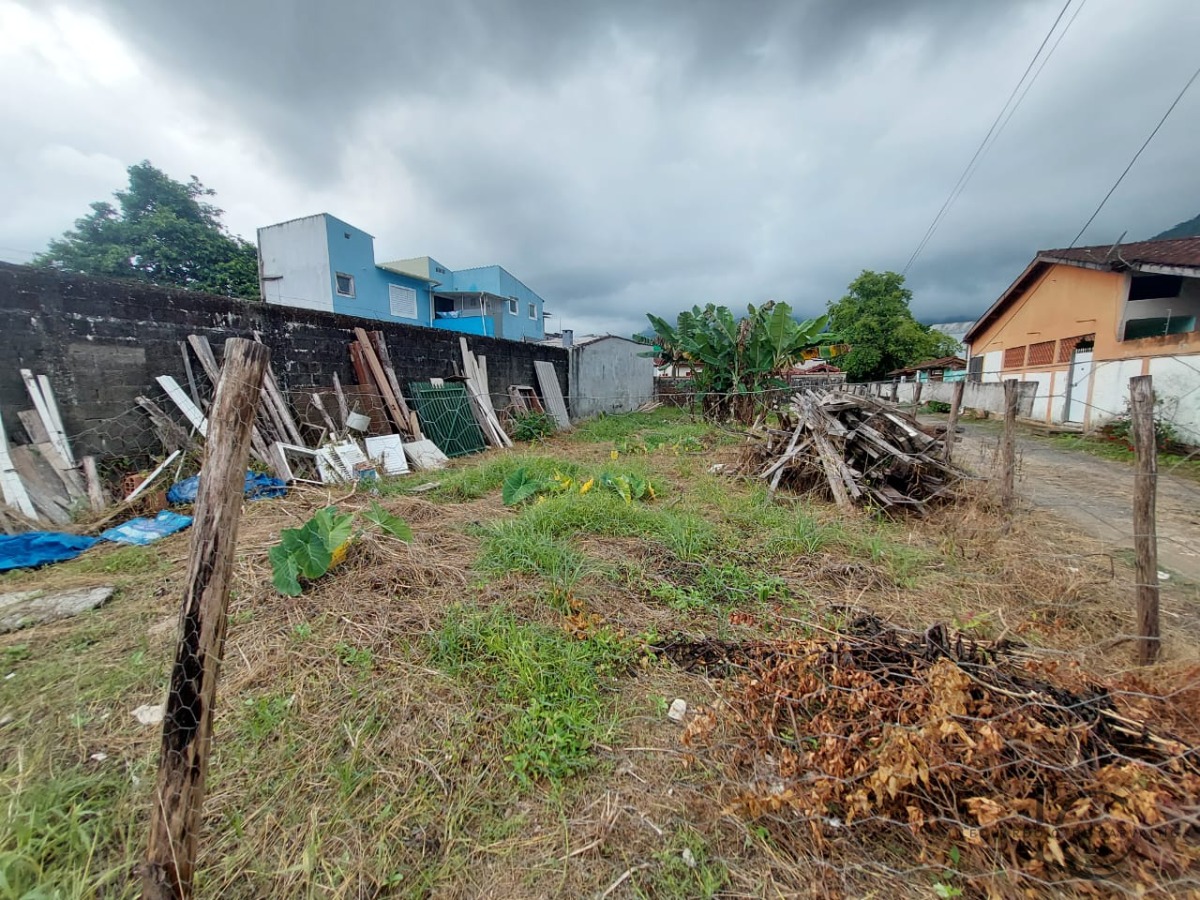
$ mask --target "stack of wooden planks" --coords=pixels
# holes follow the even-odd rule
[[[781,485],[797,490],[816,490],[831,497],[842,508],[871,503],[884,508],[907,508],[922,512],[927,503],[947,496],[966,473],[944,462],[942,441],[923,430],[916,419],[874,399],[842,393],[821,394],[806,391],[797,396],[778,429],[768,429],[754,437],[737,471],[769,481],[772,495]]]
[[[460,345],[463,361],[464,381],[471,404],[472,412],[481,429],[487,443],[500,448],[513,446],[513,442],[501,425],[493,404],[490,392],[487,372],[486,357],[482,356],[477,357],[470,351],[465,337],[460,337]]]
[[[398,433],[411,440],[419,440],[423,438],[419,422],[415,414],[408,406],[399,385],[382,333],[378,331],[368,332],[362,328],[355,328],[356,341],[350,345],[351,361],[360,384],[374,389],[382,400],[390,418]]]
[[[69,524],[79,506],[89,506],[96,510],[103,508],[105,499],[94,459],[89,456],[77,461],[67,439],[59,408],[47,375],[35,375],[29,368],[20,371],[34,409],[18,411],[17,416],[28,436],[28,444],[10,445],[7,435],[0,426],[0,493],[4,502],[0,512],[0,529],[7,533],[25,530],[33,523],[48,522],[58,525]]]

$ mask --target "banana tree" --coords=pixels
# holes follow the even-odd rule
[[[666,357],[695,364],[693,379],[705,413],[715,418],[733,417],[741,423],[750,424],[772,389],[786,387],[783,372],[800,361],[804,350],[819,343],[827,322],[824,316],[802,322],[795,321],[789,304],[771,301],[759,307],[749,304],[746,316],[738,321],[727,307],[710,304],[680,313],[674,326],[657,316],[647,314]]]

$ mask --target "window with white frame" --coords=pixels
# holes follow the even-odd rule
[[[530,320],[537,320],[537,308],[536,303],[528,303],[528,316]]]
[[[348,273],[337,272],[335,275],[335,281],[336,291],[338,295],[352,298],[355,297],[354,277]]]
[[[413,319],[417,319],[417,297],[415,289],[393,284],[389,288],[389,305],[391,314],[397,317]]]
[[[517,298],[508,298],[508,313],[514,316],[519,315],[519,307]]]

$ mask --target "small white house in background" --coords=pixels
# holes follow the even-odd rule
[[[549,337],[539,343],[569,350],[569,381],[572,393],[568,404],[572,419],[579,420],[603,413],[619,413],[633,410],[654,398],[654,361],[643,354],[653,348],[623,337],[611,335],[589,335],[577,336],[565,329],[560,335]]]

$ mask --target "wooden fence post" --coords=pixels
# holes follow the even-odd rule
[[[944,459],[948,464],[952,459],[952,450],[956,437],[957,424],[965,386],[963,381],[957,381],[953,383],[951,400],[944,445]]]
[[[912,403],[913,409],[913,415],[916,415],[919,408],[923,389],[923,383],[918,380],[914,382]]]
[[[154,796],[147,861],[142,874],[143,896],[147,900],[191,898],[193,877],[211,735],[214,699],[226,632],[228,595],[244,488],[243,484],[252,428],[269,359],[267,346],[236,337],[225,344],[224,363],[211,412],[202,472],[196,503],[180,623],[180,634],[164,716],[160,761]]]
[[[1000,501],[1005,513],[1012,513],[1015,495],[1015,430],[1018,394],[1018,380],[1008,378],[1004,383],[1004,425],[999,450]]]
[[[897,379],[892,381],[891,386],[891,392],[890,399],[892,403],[898,403],[898,387],[899,381]]]
[[[1156,509],[1157,454],[1152,375],[1132,377],[1130,383],[1131,426],[1136,458],[1136,469],[1133,493],[1133,522],[1135,553],[1136,600],[1139,638],[1137,655],[1139,665],[1154,663],[1160,652],[1159,589],[1157,558]]]

